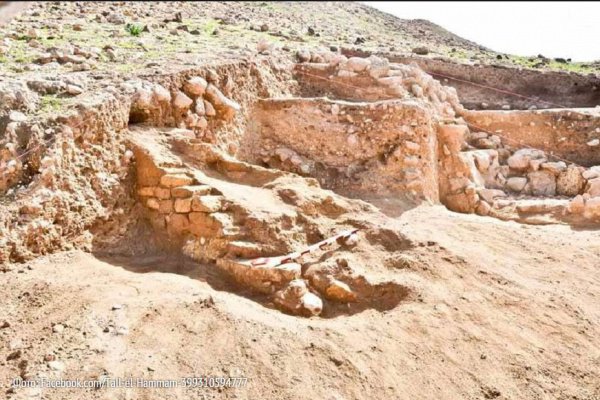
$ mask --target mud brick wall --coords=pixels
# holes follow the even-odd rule
[[[600,111],[554,110],[511,111],[472,111],[464,113],[464,118],[471,126],[471,131],[477,131],[477,127],[500,136],[505,144],[516,148],[525,147],[531,147],[543,150],[550,155],[554,155],[587,167],[600,164]]]

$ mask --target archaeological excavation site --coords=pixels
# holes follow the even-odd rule
[[[198,376],[247,377],[246,387],[152,389],[112,388],[89,389],[1,386],[9,399],[144,399],[148,398],[299,399],[594,399],[600,396],[600,302],[600,77],[599,73],[493,63],[502,58],[423,20],[401,20],[358,3],[317,4],[322,15],[345,15],[339,27],[323,27],[302,13],[302,4],[252,3],[235,8],[233,3],[45,3],[31,4],[0,26],[0,266],[4,298],[0,313],[0,379],[105,379],[123,376],[168,379]],[[396,46],[383,48],[384,24],[408,38]],[[457,47],[465,54],[485,54],[476,62],[453,58]],[[369,35],[357,35],[369,23]]]

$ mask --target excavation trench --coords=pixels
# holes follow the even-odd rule
[[[53,119],[56,132],[51,142],[27,124],[12,126],[15,136],[30,139],[2,153],[3,161],[27,151],[3,179],[4,190],[13,190],[17,182],[27,187],[17,190],[12,216],[3,217],[6,227],[19,218],[21,226],[10,231],[2,257],[15,261],[67,247],[69,236],[77,237],[81,246],[102,255],[172,254],[193,260],[201,271],[218,271],[218,278],[206,272],[203,278],[217,288],[233,291],[293,315],[333,317],[370,310],[387,311],[418,296],[420,289],[410,265],[390,275],[388,265],[407,258],[416,246],[401,233],[397,217],[412,207],[441,203],[451,210],[528,223],[597,224],[599,216],[600,172],[594,147],[600,135],[597,113],[570,110],[525,112],[469,112],[461,106],[456,93],[414,66],[392,63],[376,57],[344,59],[338,55],[327,63],[304,63],[277,68],[245,62],[126,82],[120,94],[98,98],[98,103],[68,117]],[[87,193],[87,200],[73,196],[73,192]]]

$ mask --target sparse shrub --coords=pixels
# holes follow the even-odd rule
[[[129,33],[130,35],[134,36],[138,36],[142,33],[144,28],[142,25],[138,24],[134,24],[128,23],[125,28]]]

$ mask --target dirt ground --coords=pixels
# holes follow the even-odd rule
[[[513,399],[600,400],[600,168],[592,157],[600,143],[598,117],[577,114],[577,131],[569,119],[565,132],[580,133],[565,143],[548,120],[516,120],[530,140],[533,125],[544,142],[556,138],[543,155],[506,145],[500,135],[468,128],[458,94],[417,67],[373,56],[353,57],[358,52],[493,63],[519,66],[523,60],[494,53],[425,21],[400,20],[359,3],[189,2],[75,2],[36,3],[18,17],[25,4],[0,4],[0,30],[8,36],[0,42],[0,373],[0,400],[309,399]],[[596,67],[548,61],[528,71],[545,84],[548,69],[594,71]],[[96,387],[14,387],[16,380],[79,383]],[[574,163],[590,155],[583,167],[552,161],[558,145],[571,149]],[[552,75],[556,87],[584,81],[583,92],[598,90],[591,76],[562,80]],[[490,124],[510,111],[489,109]]]
[[[384,312],[370,309],[351,315],[305,319],[281,314],[259,299],[227,286],[216,271],[162,256],[131,259],[72,252],[53,255],[16,267],[3,274],[3,304],[0,319],[9,323],[0,332],[3,355],[9,347],[20,354],[12,361],[1,360],[0,380],[5,386],[22,368],[65,379],[97,379],[103,375],[152,379],[178,379],[192,375],[248,377],[247,387],[218,389],[43,389],[17,389],[14,398],[101,399],[200,398],[274,399],[480,399],[596,399],[600,394],[600,353],[598,279],[600,244],[597,231],[575,231],[565,226],[529,226],[483,217],[450,213],[442,207],[419,207],[400,216],[407,237],[424,244],[413,251],[405,269],[389,270],[389,275],[410,274],[417,289],[395,308]],[[64,363],[64,371],[48,371],[44,357]],[[52,331],[55,324],[63,325],[64,330]]]

